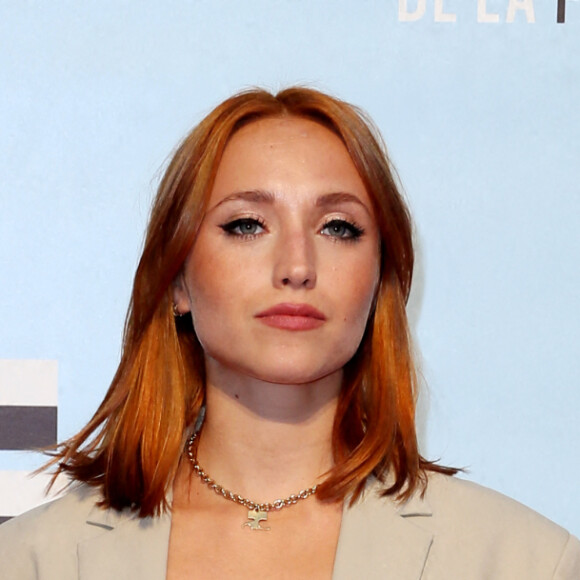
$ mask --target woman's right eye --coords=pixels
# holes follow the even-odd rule
[[[261,234],[264,230],[264,225],[259,220],[252,218],[240,218],[220,226],[226,233],[233,236],[252,237]]]

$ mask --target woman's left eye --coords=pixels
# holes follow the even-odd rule
[[[333,219],[325,224],[321,229],[321,233],[338,239],[355,240],[361,237],[364,232],[363,229],[347,221],[340,219]]]
[[[227,234],[235,236],[251,237],[259,234],[263,232],[264,226],[258,220],[251,218],[240,218],[220,226]]]

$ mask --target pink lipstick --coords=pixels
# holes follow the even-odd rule
[[[326,318],[320,311],[308,304],[281,303],[255,315],[260,321],[269,326],[280,329],[297,331],[302,330],[308,330],[320,327],[325,322]]]

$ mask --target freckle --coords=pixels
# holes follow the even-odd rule
[[[239,394],[235,393],[234,395],[236,399],[239,399]]]

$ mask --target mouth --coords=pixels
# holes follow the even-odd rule
[[[323,325],[326,320],[326,316],[320,311],[308,304],[281,303],[257,314],[256,317],[261,322],[272,327],[287,330],[293,330],[297,331],[314,329]]]

